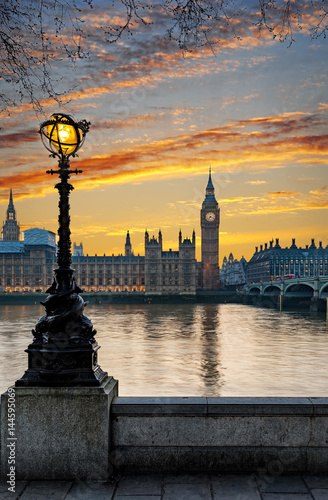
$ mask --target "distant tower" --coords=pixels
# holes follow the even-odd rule
[[[201,214],[201,246],[202,258],[203,280],[203,290],[217,290],[219,286],[219,270],[218,266],[219,260],[219,236],[220,210],[214,194],[214,188],[211,177],[211,169],[210,167],[208,183],[206,189],[206,195],[202,205]]]
[[[78,246],[75,242],[73,245],[73,256],[84,256],[83,247],[83,245],[80,241],[80,243]]]
[[[130,257],[132,254],[132,248],[130,238],[129,231],[127,231],[126,241],[125,246],[125,256]]]
[[[20,228],[17,222],[16,217],[16,212],[14,207],[13,200],[12,189],[10,189],[10,193],[9,202],[7,210],[7,217],[2,229],[2,239],[8,241],[19,241],[20,233]]]

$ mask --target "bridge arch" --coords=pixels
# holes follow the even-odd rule
[[[263,295],[280,295],[280,288],[278,285],[270,284],[264,288],[263,291]]]
[[[260,295],[260,287],[256,286],[251,286],[249,289],[249,295]]]
[[[323,298],[328,298],[328,282],[324,284],[323,285],[320,289],[319,292],[319,298],[325,299]]]
[[[288,285],[285,289],[284,294],[287,297],[312,297],[314,294],[314,285],[313,287],[310,283],[308,284],[304,283],[300,283],[294,284],[296,283]]]

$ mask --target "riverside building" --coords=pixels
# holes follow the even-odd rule
[[[229,258],[225,256],[223,260],[222,266],[220,272],[220,280],[222,284],[226,287],[231,288],[235,288],[246,283],[247,261],[243,256],[240,261],[234,258],[232,253],[230,253]]]
[[[278,280],[284,277],[313,277],[328,276],[328,245],[324,248],[321,241],[316,247],[314,239],[311,240],[311,245],[306,245],[306,248],[297,247],[294,238],[290,247],[282,248],[279,243],[279,239],[276,239],[275,246],[272,239],[269,244],[261,245],[260,248],[255,247],[255,252],[247,266],[247,283],[253,283],[264,282]]]

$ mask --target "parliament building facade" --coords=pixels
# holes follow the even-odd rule
[[[150,237],[148,231],[145,232],[145,256],[134,255],[129,231],[127,231],[124,254],[108,256],[84,255],[82,244],[74,244],[72,261],[77,283],[85,291],[120,292],[144,292],[148,294],[178,294],[195,295],[197,290],[216,291],[219,287],[219,236],[220,210],[216,201],[210,172],[204,201],[201,210],[201,242],[202,262],[196,262],[196,236],[193,230],[191,237],[183,237],[181,229],[178,236],[178,250],[163,251],[163,237],[161,231]],[[0,292],[13,291],[21,292],[38,291],[45,292],[52,282],[53,270],[56,266],[56,245],[54,233],[43,229],[35,228],[24,231],[24,239],[20,240],[20,230],[13,201],[11,189],[6,220],[3,225],[0,243]]]

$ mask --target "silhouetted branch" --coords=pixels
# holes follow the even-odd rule
[[[220,45],[220,39],[230,39],[239,40],[247,30],[256,27],[260,34],[264,31],[270,33],[274,39],[292,44],[300,30],[307,31],[311,38],[326,37],[328,25],[328,0],[258,0],[254,4],[244,0],[154,0],[147,3],[140,0],[113,0],[103,12],[112,14],[112,23],[101,27],[104,41],[115,43],[125,34],[131,35],[137,27],[156,22],[165,23],[166,37],[176,42],[181,50],[188,51],[204,46]],[[41,98],[51,98],[60,103],[66,92],[71,91],[70,84],[65,82],[64,91],[58,87],[61,79],[55,65],[67,59],[73,66],[77,60],[88,56],[87,40],[92,34],[85,13],[96,5],[98,0],[0,0],[0,81],[1,85],[0,100],[3,109],[9,112],[10,108],[26,102],[32,105],[37,113],[42,111]],[[118,22],[114,15],[118,11],[123,21]]]

